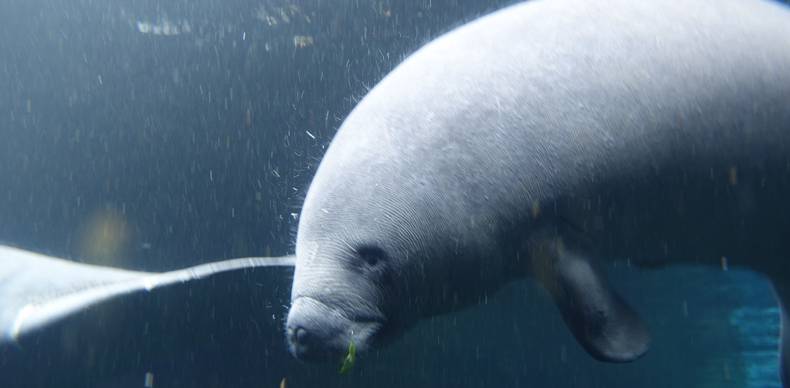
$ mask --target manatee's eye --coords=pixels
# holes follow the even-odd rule
[[[357,249],[357,253],[362,260],[369,266],[374,266],[386,258],[386,254],[381,248],[374,246],[367,245],[361,247]]]

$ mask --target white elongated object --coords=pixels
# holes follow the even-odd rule
[[[294,256],[270,257],[253,257],[233,259],[203,264],[178,270],[160,273],[134,271],[79,263],[7,246],[0,245],[0,344],[15,341],[21,336],[103,301],[116,297],[139,292],[146,292],[159,287],[198,280],[219,273],[260,267],[283,266],[293,266]]]

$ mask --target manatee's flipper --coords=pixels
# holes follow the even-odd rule
[[[17,340],[20,336],[105,300],[122,295],[149,291],[155,288],[194,280],[219,273],[248,268],[275,266],[293,266],[294,256],[266,258],[246,258],[221,261],[163,273],[153,273],[133,271],[83,264],[47,256],[15,248],[0,245],[0,344]]]
[[[533,245],[531,256],[534,275],[553,297],[566,323],[582,347],[596,359],[609,362],[630,362],[642,356],[649,349],[650,337],[648,329],[641,319],[607,283],[604,277],[587,258],[570,249],[565,248],[560,239],[553,239]]]
[[[780,343],[780,368],[781,379],[784,387],[790,387],[790,283],[780,281],[776,279],[772,279],[773,286],[780,306],[781,318]]]

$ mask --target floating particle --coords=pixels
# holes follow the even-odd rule
[[[90,263],[105,265],[121,265],[127,245],[131,238],[131,231],[122,212],[111,208],[102,208],[97,210],[84,221],[79,230],[80,239],[79,250],[81,256]]]
[[[172,36],[191,32],[191,26],[189,22],[185,20],[179,21],[172,21],[164,19],[156,22],[142,21],[137,21],[136,25],[139,32],[143,34],[147,34],[168,36]]]
[[[146,372],[144,380],[144,387],[147,388],[152,388],[154,385],[154,376],[152,372]]]
[[[733,186],[738,184],[738,182],[737,167],[733,166],[734,167],[730,167],[728,175],[729,180],[729,184]]]
[[[314,45],[314,40],[312,36],[304,35],[295,35],[293,38],[293,42],[295,47],[298,48],[303,48]]]
[[[540,214],[541,213],[541,209],[539,201],[535,200],[536,201],[533,201],[531,210],[532,216],[533,218],[537,218]]]

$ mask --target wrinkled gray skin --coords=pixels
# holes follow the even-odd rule
[[[640,319],[607,285],[595,264],[620,259],[647,266],[688,263],[743,265],[765,274],[775,282],[779,298],[789,294],[790,198],[790,11],[780,4],[757,0],[632,1],[540,0],[510,7],[449,32],[414,53],[371,90],[347,118],[331,144],[310,187],[300,219],[296,249],[297,259],[287,331],[293,354],[304,360],[340,359],[352,341],[361,352],[392,339],[422,318],[459,309],[515,279],[530,277],[545,285],[576,338],[594,357],[607,361],[631,361],[646,352],[650,337]]]

